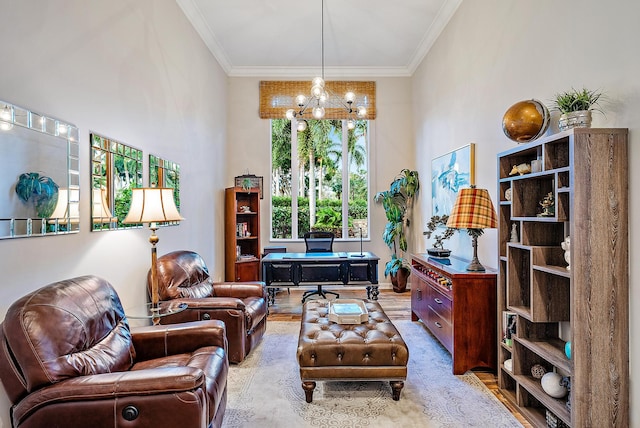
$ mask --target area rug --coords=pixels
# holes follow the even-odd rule
[[[240,364],[231,366],[228,381],[228,401],[222,426],[227,428],[262,427],[334,427],[338,428],[439,427],[493,427],[497,428],[518,427],[522,426],[476,376],[469,372],[459,376],[453,376],[451,356],[420,322],[393,321],[409,348],[410,356],[407,379],[399,401],[393,401],[389,383],[380,381],[362,382],[318,382],[311,403],[306,403],[300,380],[296,357],[297,341],[300,322],[274,322],[267,323],[267,331],[261,344]]]

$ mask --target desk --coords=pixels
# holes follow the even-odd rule
[[[268,290],[268,304],[272,305],[275,301],[275,289],[284,286],[315,285],[319,283],[326,284],[341,284],[366,285],[367,299],[378,300],[378,271],[377,266],[379,258],[375,254],[368,252],[335,252],[331,253],[269,253],[261,260],[262,270],[262,279],[265,283]]]

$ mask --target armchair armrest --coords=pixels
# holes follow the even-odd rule
[[[259,297],[267,298],[265,283],[260,281],[256,281],[254,282],[218,282],[213,284],[214,295],[218,297],[234,297],[238,298]]]
[[[245,308],[245,303],[240,298],[232,297],[208,297],[204,298],[179,298],[174,301],[178,303],[187,305],[187,311],[190,309],[231,310],[236,310],[243,311]]]
[[[200,348],[210,346],[217,346],[223,348],[227,353],[228,349],[226,334],[225,322],[215,320],[195,321],[178,324],[158,325],[143,327],[132,328],[132,338],[138,360],[141,361],[194,351]]]
[[[67,379],[31,393],[12,408],[13,423],[18,424],[38,407],[60,403],[78,402],[85,401],[93,402],[100,399],[114,399],[137,396],[147,397],[156,393],[161,397],[167,393],[176,393],[184,391],[191,391],[204,385],[206,381],[205,373],[200,368],[185,366],[182,367],[159,368],[122,372],[117,372],[83,376]],[[81,419],[86,415],[87,407],[78,406],[77,418]],[[75,426],[82,426],[81,422]]]

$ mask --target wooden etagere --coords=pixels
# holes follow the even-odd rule
[[[629,426],[629,359],[628,209],[628,129],[576,128],[521,145],[498,155],[499,231],[498,325],[498,384],[502,392],[535,427],[546,427],[548,410],[567,426]],[[531,366],[538,364],[549,370],[571,378],[571,393],[563,399],[553,398],[544,391],[539,380],[532,375]],[[516,331],[511,341],[504,341],[503,315],[505,311],[516,315]],[[510,175],[514,166],[529,164],[534,160],[541,160],[541,171]],[[541,202],[551,192],[555,206],[543,216]],[[570,235],[571,253],[569,270],[561,244]],[[565,354],[565,343],[571,341],[571,360]],[[511,372],[503,363],[509,359],[513,362]],[[511,196],[509,201],[506,195],[509,188]]]
[[[239,187],[225,188],[225,281],[255,281],[259,280],[260,266],[260,207],[259,188],[253,188],[246,190]]]

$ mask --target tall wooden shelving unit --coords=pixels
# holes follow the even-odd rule
[[[498,320],[505,310],[516,314],[516,332],[509,347],[503,340],[503,324],[499,320],[498,381],[501,391],[535,427],[546,427],[547,410],[571,427],[611,426],[624,427],[629,425],[629,292],[628,235],[628,129],[575,128],[522,145],[498,154],[499,240]],[[571,395],[561,399],[553,398],[542,389],[540,381],[532,376],[531,367],[539,363],[548,371],[554,371],[571,378]],[[542,160],[542,171],[510,176],[513,166],[528,163],[535,159]],[[553,216],[540,216],[540,202],[550,191],[555,198]],[[568,234],[571,242],[570,271],[560,244]],[[566,340],[572,343],[571,359],[567,358],[564,351]],[[517,238],[513,243],[511,235],[513,223],[517,229]],[[512,371],[507,370],[503,362],[512,359]],[[505,191],[511,188],[511,200],[506,200]],[[565,404],[570,397],[570,408]]]
[[[225,188],[225,281],[255,281],[259,280],[260,262],[260,207],[259,188],[252,188],[246,191],[239,187]],[[243,206],[249,208],[243,210]]]

